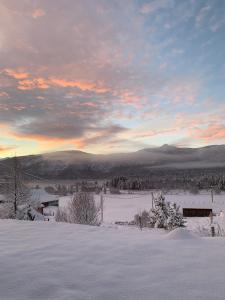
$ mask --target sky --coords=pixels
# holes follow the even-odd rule
[[[22,155],[65,150],[79,150],[94,153],[130,152],[145,148],[167,144],[176,145],[180,147],[195,147],[225,143],[225,1],[219,0],[98,0],[0,0],[0,157],[16,155]]]

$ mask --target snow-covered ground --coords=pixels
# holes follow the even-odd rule
[[[104,203],[104,223],[114,223],[118,221],[133,221],[134,215],[139,213],[144,210],[150,210],[152,207],[152,196],[151,192],[140,192],[133,194],[120,194],[116,195],[110,194],[103,195]],[[222,211],[225,212],[225,194],[223,193],[219,195],[214,195],[214,200],[212,204],[211,194],[205,192],[195,195],[188,193],[181,192],[177,193],[166,194],[165,197],[166,201],[173,202],[180,206],[181,213],[183,208],[212,208],[214,213],[218,214]],[[71,196],[67,196],[59,198],[59,207],[66,207],[71,199]],[[100,203],[100,196],[95,194],[95,199],[97,203]]]
[[[144,300],[148,299],[157,300],[209,300],[213,299],[224,300],[225,257],[224,253],[225,245],[225,238],[200,238],[181,230],[166,235],[164,232],[155,230],[145,230],[141,231],[135,228],[119,227],[95,227],[61,223],[0,220],[0,300],[7,300],[89,300]]]

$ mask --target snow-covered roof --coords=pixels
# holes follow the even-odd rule
[[[48,193],[43,189],[32,189],[31,196],[31,197],[33,201],[37,201],[41,203],[44,203],[53,201],[58,200],[58,195],[53,195]]]

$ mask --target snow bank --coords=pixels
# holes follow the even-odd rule
[[[194,239],[198,239],[200,238],[193,233],[184,228],[177,228],[173,230],[165,236],[166,239],[173,240],[179,240]]]
[[[224,253],[225,245],[225,239],[220,238],[205,238],[203,243],[199,243],[195,240],[187,245],[182,239],[176,240],[162,239],[161,235],[155,230],[122,229],[117,228],[96,227],[58,223],[0,220],[0,299],[5,300],[74,300],[144,300],[148,299],[167,300],[188,300],[192,299],[205,300],[224,300],[225,257]]]

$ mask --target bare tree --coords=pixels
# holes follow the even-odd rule
[[[64,209],[60,208],[58,208],[55,218],[55,221],[58,222],[69,222],[69,216],[68,212]]]
[[[1,217],[10,218],[17,218],[18,216],[19,209],[25,208],[25,205],[27,209],[30,197],[30,192],[24,182],[22,169],[19,161],[17,157],[12,158],[12,163],[9,169],[5,186],[5,200],[4,204],[1,209]]]
[[[97,225],[99,224],[99,217],[100,207],[98,207],[95,203],[94,199],[93,194],[86,192],[80,192],[75,194],[69,206],[69,221],[72,223],[82,224]]]

